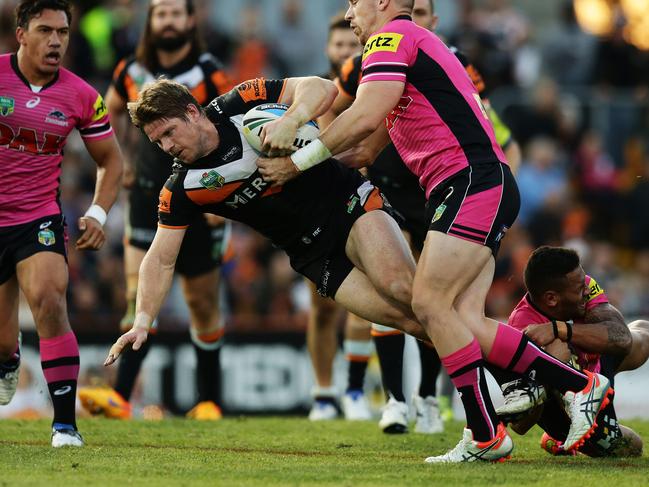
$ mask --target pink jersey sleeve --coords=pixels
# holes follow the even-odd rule
[[[415,49],[415,41],[413,33],[408,31],[397,23],[392,22],[387,27],[388,31],[378,33],[370,37],[365,45],[362,58],[363,75],[360,84],[371,81],[398,81],[406,83],[406,75],[408,68],[413,62]]]
[[[81,100],[83,104],[82,115],[77,126],[81,136],[86,140],[101,140],[112,135],[113,132],[110,124],[108,111],[102,96],[88,84],[83,83],[83,88],[80,89],[81,95]]]
[[[608,303],[609,301],[603,289],[599,285],[593,277],[586,275],[585,280],[586,286],[590,289],[586,305],[586,309],[589,310],[600,304],[604,303]]]

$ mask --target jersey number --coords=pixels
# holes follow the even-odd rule
[[[412,102],[414,100],[409,96],[402,96],[399,101],[397,105],[386,118],[386,126],[389,132],[393,128],[397,120],[406,110]]]

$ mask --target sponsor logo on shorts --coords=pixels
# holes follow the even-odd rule
[[[56,241],[55,233],[51,230],[46,228],[39,231],[38,236],[38,240],[40,244],[48,247],[54,245]]]
[[[350,214],[352,213],[355,207],[360,200],[358,196],[354,196],[348,201],[347,206],[347,213]]]
[[[199,181],[202,186],[209,190],[216,190],[223,187],[225,183],[225,178],[213,169],[208,172],[203,173],[201,178]]]
[[[328,292],[328,282],[330,278],[331,274],[329,267],[331,263],[331,260],[326,260],[323,266],[323,269],[318,287],[316,292],[321,296],[326,297]]]
[[[40,224],[39,228],[42,230],[48,228],[51,224],[52,223],[51,221],[47,221]]]
[[[62,111],[54,109],[45,117],[45,122],[56,125],[61,126],[67,127],[69,124],[68,118]]]
[[[373,53],[384,51],[382,52],[396,52],[403,37],[403,34],[393,33],[380,33],[369,38],[364,47],[362,59],[364,60]]]
[[[5,117],[10,115],[14,112],[15,102],[13,98],[8,97],[0,96],[0,115],[5,116]]]
[[[306,245],[310,245],[316,237],[322,233],[322,228],[320,227],[316,227],[310,235],[301,237],[301,241]]]
[[[509,228],[508,226],[504,225],[502,225],[499,232],[498,233],[495,238],[495,242],[500,242],[505,235]]]
[[[436,208],[432,221],[432,223],[434,223],[440,219],[445,211],[447,207],[444,203],[442,203]]]

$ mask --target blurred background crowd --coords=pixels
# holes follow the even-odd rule
[[[522,208],[517,224],[509,231],[498,260],[497,276],[488,302],[488,315],[506,317],[523,294],[522,269],[530,251],[539,244],[568,245],[579,249],[587,272],[595,277],[627,318],[649,314],[649,0],[517,0],[436,0],[441,35],[465,52],[484,77],[490,100],[523,148],[523,163],[517,176],[522,196]],[[209,50],[224,63],[234,82],[258,76],[277,77],[325,73],[329,67],[324,51],[329,17],[346,8],[346,0],[198,0],[200,28]],[[302,280],[291,270],[286,257],[263,238],[242,226],[235,226],[233,258],[224,266],[223,294],[229,331],[302,331],[305,327],[310,294]],[[86,0],[77,2],[67,66],[105,94],[116,62],[134,51],[147,10],[144,0]],[[125,308],[122,256],[124,194],[108,216],[108,244],[98,253],[79,253],[70,245],[69,310],[76,331],[116,333]],[[72,240],[77,237],[76,220],[90,204],[94,185],[95,167],[78,139],[71,139],[66,149],[62,182],[62,200]],[[16,50],[13,20],[14,0],[0,0],[0,53]],[[172,293],[161,316],[161,327],[186,328],[187,313],[178,291]],[[22,316],[26,324],[31,320],[28,310]]]

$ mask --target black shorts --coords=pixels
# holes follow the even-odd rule
[[[217,226],[209,226],[203,214],[198,214],[188,228],[182,243],[176,263],[176,271],[186,277],[193,277],[210,272],[220,266],[230,243],[231,225],[229,221]],[[151,191],[139,188],[132,188],[129,198],[128,222],[126,232],[126,238],[129,245],[147,251],[150,246],[157,230],[158,222],[157,214],[158,194]]]
[[[289,256],[292,268],[316,284],[317,292],[322,296],[334,297],[340,286],[355,266],[346,255],[345,248],[350,231],[356,220],[369,211],[383,210],[391,214],[391,210],[378,189],[357,172],[350,172],[351,176],[344,187],[333,188],[336,194],[332,196],[333,210],[324,221],[314,223],[311,229],[304,234],[296,243],[284,249]]]
[[[67,260],[67,237],[65,217],[61,214],[56,214],[37,219],[28,223],[0,228],[0,284],[7,282],[15,273],[17,263],[39,252],[54,252],[63,256]]]
[[[425,191],[420,187],[417,176],[410,173],[398,180],[391,176],[374,169],[372,165],[368,169],[369,180],[380,189],[390,204],[395,213],[399,216],[397,220],[401,228],[410,234],[413,248],[421,252],[427,234],[426,205]]]
[[[489,247],[496,257],[502,239],[517,217],[520,206],[520,197],[517,185],[508,165],[501,163],[471,165],[447,179],[435,188],[430,195],[426,208],[426,216],[430,231],[438,231],[459,238]]]
[[[600,372],[598,372],[608,378],[611,384],[611,387],[614,387],[614,380],[615,376],[618,371],[619,367],[626,356],[622,355],[602,354],[600,357]]]

